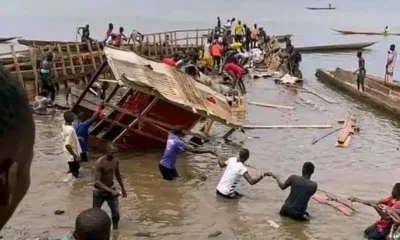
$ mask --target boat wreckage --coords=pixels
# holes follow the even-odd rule
[[[185,134],[202,138],[206,136],[213,122],[219,123],[234,129],[240,128],[243,124],[245,108],[245,102],[233,100],[197,81],[191,76],[179,70],[170,67],[162,63],[152,61],[140,56],[136,53],[107,46],[104,50],[105,60],[93,76],[85,89],[80,89],[76,87],[71,87],[71,97],[74,105],[73,112],[83,112],[89,116],[103,107],[102,114],[90,131],[90,135],[105,142],[112,142],[123,148],[132,149],[144,149],[164,147],[167,140],[168,132],[176,125],[184,126]],[[106,80],[114,83],[112,88],[107,93],[107,97],[104,102],[97,98],[89,91],[89,87],[95,82],[100,80],[98,78],[108,67],[111,71],[112,78]],[[197,133],[193,132],[194,127],[203,119],[208,119],[201,132]]]

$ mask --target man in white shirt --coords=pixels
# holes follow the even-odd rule
[[[391,47],[390,48],[388,52],[387,58],[386,71],[386,75],[385,77],[386,81],[391,82],[393,81],[393,78],[394,70],[397,58],[397,53],[395,49],[395,45],[393,44],[389,46]]]
[[[257,178],[253,179],[249,174],[247,168],[243,165],[248,159],[250,154],[248,149],[242,148],[239,153],[239,158],[233,157],[229,158],[225,163],[219,156],[218,158],[218,162],[221,168],[227,167],[226,168],[222,177],[216,189],[217,196],[218,195],[228,199],[237,199],[243,196],[243,195],[237,192],[236,189],[240,179],[242,176],[252,185],[254,185],[260,181],[265,176],[269,176],[269,174],[265,173]]]
[[[74,128],[73,128],[72,124],[74,120],[74,114],[70,111],[66,111],[64,114],[64,118],[65,122],[62,128],[61,137],[62,135],[64,154],[69,167],[69,173],[71,173],[73,177],[78,178],[79,174],[80,162],[80,156],[82,152],[78,138]]]

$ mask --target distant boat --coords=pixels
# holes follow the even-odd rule
[[[311,10],[334,10],[337,8],[335,7],[306,7],[306,9]]]
[[[376,43],[377,42],[364,42],[362,43],[341,44],[332,45],[314,46],[304,47],[300,47],[296,48],[299,52],[304,53],[315,53],[332,52],[336,52],[353,51],[362,49],[370,46]]]
[[[346,35],[376,35],[389,36],[391,35],[400,36],[400,33],[380,32],[364,32],[350,31],[340,30],[332,29],[333,31]]]
[[[0,38],[0,43],[6,43],[7,42],[15,39],[19,37],[9,37],[7,38]]]

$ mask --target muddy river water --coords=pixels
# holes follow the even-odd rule
[[[398,181],[399,152],[398,148],[400,137],[399,124],[396,119],[315,81],[314,70],[319,67],[332,69],[338,66],[354,70],[357,64],[354,53],[329,55],[303,55],[302,69],[308,86],[338,102],[337,104],[330,104],[310,94],[300,92],[300,96],[316,106],[298,104],[295,97],[269,80],[261,79],[254,81],[249,89],[248,100],[294,106],[296,110],[279,110],[248,105],[247,122],[255,124],[331,124],[333,129],[292,129],[248,130],[246,134],[236,133],[231,137],[235,143],[241,143],[251,151],[249,164],[263,170],[270,170],[285,178],[294,173],[300,174],[302,164],[306,161],[312,161],[316,167],[313,179],[319,183],[319,188],[345,197],[353,195],[369,199],[378,199],[389,194],[394,183]],[[377,219],[377,214],[371,209],[358,204],[353,205],[358,212],[353,217],[346,217],[336,212],[332,208],[310,201],[309,211],[313,218],[309,223],[299,223],[280,217],[278,212],[289,191],[280,190],[273,179],[266,178],[253,187],[242,180],[239,190],[246,195],[238,201],[227,201],[216,197],[215,188],[223,172],[219,167],[215,158],[208,155],[198,156],[184,154],[179,157],[178,168],[182,178],[172,183],[161,180],[158,170],[158,162],[164,150],[154,152],[120,153],[121,167],[129,197],[120,200],[121,216],[120,230],[114,233],[114,239],[149,239],[137,235],[145,233],[152,239],[206,239],[209,233],[216,231],[223,233],[215,239],[362,239],[363,229]],[[159,1],[153,0],[148,3],[154,7],[154,16],[161,12],[161,7],[171,11],[163,17],[142,16],[140,9],[149,10],[151,6],[121,1],[136,10],[132,17],[143,32],[185,27],[189,24],[199,27],[211,25],[215,16],[241,15],[247,21],[257,21],[276,34],[294,33],[293,43],[299,46],[310,44],[330,44],[342,42],[379,41],[365,56],[369,73],[381,75],[384,69],[385,53],[389,45],[396,42],[397,38],[361,37],[343,37],[330,32],[329,27],[365,30],[369,25],[372,30],[380,29],[389,24],[395,24],[395,12],[386,7],[390,3],[380,4],[372,1],[367,5],[359,1],[331,1],[332,5],[338,5],[338,10],[331,13],[307,12],[299,1],[272,1],[268,3],[252,0],[245,4],[260,4],[258,9],[240,11],[235,8],[227,15],[224,4],[217,3],[212,10],[201,15],[188,15],[186,9],[196,7],[202,11],[213,5],[212,0],[195,1],[192,6],[185,4],[180,8],[165,6]],[[0,233],[3,239],[32,239],[47,231],[51,238],[57,238],[72,230],[75,218],[82,211],[90,207],[92,202],[93,162],[103,153],[92,152],[89,163],[83,164],[82,177],[75,182],[63,183],[67,166],[61,154],[60,127],[61,121],[59,117],[36,117],[37,136],[34,161],[32,167],[32,183],[29,192],[6,227]],[[112,19],[128,27],[129,13],[119,5],[112,7],[123,16],[101,19],[97,16],[70,15],[74,1],[63,10],[68,14],[62,15],[52,2],[48,7],[54,9],[47,18],[34,14],[37,10],[33,5],[26,19],[34,19],[48,28],[42,37],[49,39],[54,32],[66,37],[64,29],[88,22],[94,27],[93,34],[101,35],[103,27]],[[331,118],[344,118],[348,110],[353,113],[361,130],[352,140],[348,148],[341,149],[334,146],[338,133],[332,135],[311,146],[311,141],[340,126]],[[17,13],[18,5],[10,2],[10,11],[2,13],[14,20],[13,26],[6,30],[12,36],[19,27],[30,37],[40,38],[27,21],[22,21]],[[235,144],[226,145],[217,142],[226,156],[235,156],[239,147]],[[227,131],[226,127],[214,126],[211,133],[218,139]],[[277,229],[268,225],[268,220],[274,221],[281,226]],[[245,9],[244,3],[233,0],[236,7]],[[285,11],[294,18],[283,17],[278,11]],[[65,215],[55,215],[54,210],[65,210]],[[307,1],[307,5],[319,5],[321,1]],[[260,172],[249,168],[250,175],[257,176]],[[370,15],[368,25],[360,19]],[[392,25],[391,30],[399,30],[400,26]],[[199,180],[202,175],[208,176],[206,181]],[[188,17],[193,20],[189,23],[184,20]],[[104,209],[109,213],[108,207],[104,204]],[[388,1],[392,4],[399,5],[394,1]],[[100,9],[98,15],[104,14]]]

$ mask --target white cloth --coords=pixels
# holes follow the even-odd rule
[[[211,44],[209,43],[205,43],[204,46],[204,57],[208,57],[211,56],[210,52],[210,48]]]
[[[106,39],[105,44],[106,45],[111,45],[112,43],[112,36],[111,35]]]
[[[388,70],[387,68],[388,73],[393,73],[397,58],[397,54],[396,50],[392,51],[388,50],[390,51],[388,51],[387,62],[392,61],[388,66]]]
[[[82,152],[79,141],[77,135],[73,126],[67,125],[63,125],[61,135],[62,137],[64,154],[67,162],[73,162],[74,158],[72,154],[67,150],[66,145],[70,145],[77,156],[79,156]]]
[[[240,179],[248,170],[247,169],[243,164],[244,163],[237,161],[239,160],[235,157],[230,157],[225,163],[227,166],[222,177],[219,182],[217,189],[219,192],[225,195],[230,195],[234,193],[235,192]]]
[[[47,97],[40,96],[36,96],[33,105],[33,109],[36,111],[45,112],[47,108],[48,105],[52,103],[51,99],[45,98]]]

